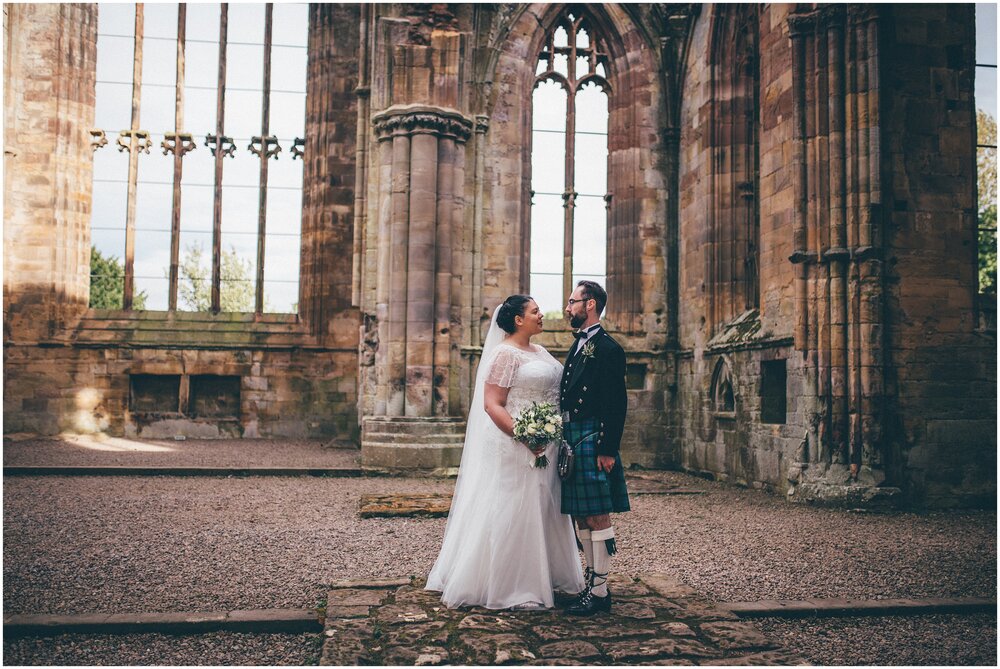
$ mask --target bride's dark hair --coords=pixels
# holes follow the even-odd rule
[[[533,301],[532,296],[515,294],[507,297],[497,313],[497,323],[507,334],[512,334],[516,331],[515,316],[524,316],[525,308],[528,302]]]

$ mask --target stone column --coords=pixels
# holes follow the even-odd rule
[[[815,389],[816,432],[806,438],[815,444],[806,450],[797,494],[804,497],[848,495],[859,486],[872,488],[872,495],[883,491],[881,408],[884,393],[882,265],[881,208],[877,26],[878,10],[859,6],[825,6],[789,17],[789,30],[792,41],[793,91],[795,103],[795,204],[791,263],[796,263],[796,347],[809,357]]]
[[[31,343],[62,336],[89,305],[91,187],[93,154],[90,131],[93,126],[95,100],[97,4],[6,4],[4,147],[5,166],[4,191],[4,311],[5,343]]]
[[[385,415],[421,417],[449,415],[448,382],[451,348],[450,328],[452,297],[452,227],[460,222],[461,191],[464,186],[464,146],[472,131],[472,121],[454,110],[424,105],[396,105],[372,117],[375,136],[382,146],[379,154],[391,185],[388,236],[380,241],[390,250],[379,257],[378,277],[389,287],[378,291],[376,310],[383,333],[378,340],[387,353],[376,358],[386,392]]]
[[[359,30],[343,30],[345,25],[358,25],[359,5],[313,4],[309,8],[309,37],[305,152],[303,158],[303,203],[299,313],[311,332],[330,343],[355,345],[357,333],[334,327],[334,321],[352,306],[352,249],[354,245],[355,198],[356,192],[354,181],[356,153],[355,133],[345,131],[356,123],[358,104],[366,98],[357,94],[359,63]]]
[[[379,144],[379,246],[375,311],[380,342],[374,359],[378,381],[374,415],[362,419],[362,465],[369,469],[397,471],[439,470],[457,466],[460,459],[465,423],[451,416],[450,370],[452,355],[453,241],[463,220],[464,147],[472,132],[472,121],[456,110],[428,105],[395,105],[372,116],[373,136]]]

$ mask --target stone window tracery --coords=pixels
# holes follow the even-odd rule
[[[91,290],[91,306],[129,309],[267,312],[294,312],[298,304],[303,171],[301,158],[305,132],[307,4],[145,4],[100,5],[98,24],[94,174],[91,232],[94,251],[112,262],[92,263],[91,281],[106,297],[97,305]]]
[[[759,102],[758,7],[751,5],[719,6],[715,19],[711,58],[712,68],[712,158],[713,219],[711,238],[712,325],[717,327],[759,306]]]
[[[579,10],[570,8],[555,24],[546,37],[535,70],[536,75],[532,98],[531,155],[532,193],[530,224],[530,292],[547,312],[559,308],[578,280],[585,279],[606,283],[608,209],[610,202],[608,183],[608,120],[611,85],[608,80],[608,55],[598,32],[592,22]]]

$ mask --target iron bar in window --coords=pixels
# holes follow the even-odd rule
[[[266,223],[268,161],[272,156],[276,157],[281,148],[276,138],[270,136],[269,129],[271,62],[271,44],[272,38],[273,4],[267,4],[265,15],[264,55],[261,136],[252,139],[260,144],[259,150],[255,150],[252,142],[250,148],[260,159],[258,232],[257,245],[257,282],[255,300],[255,312],[259,314],[263,312],[264,294],[263,296]],[[275,146],[272,152],[270,146],[273,142]]]
[[[228,24],[228,3],[222,3],[220,17],[218,84],[215,145],[212,150],[215,158],[215,182],[213,212],[212,280],[211,297],[211,310],[217,314],[221,309],[221,244],[223,160],[227,152],[231,157],[236,146],[231,144],[231,151],[225,148],[226,141],[230,139],[224,136],[225,93],[226,81],[226,48]]]
[[[132,102],[130,129],[119,131],[118,150],[129,154],[128,178],[104,178],[95,174],[94,183],[124,184],[127,190],[125,220],[125,249],[122,282],[122,308],[131,309],[135,303],[136,280],[168,278],[166,300],[169,310],[177,310],[181,268],[180,253],[182,187],[213,188],[211,231],[190,231],[212,236],[211,310],[218,313],[222,305],[222,196],[225,189],[258,189],[260,205],[257,232],[234,231],[230,234],[245,237],[258,234],[256,278],[224,280],[256,283],[254,307],[258,314],[264,310],[265,284],[298,283],[287,279],[263,279],[268,190],[287,192],[301,191],[301,186],[268,185],[267,161],[281,150],[279,142],[289,142],[293,159],[302,158],[305,139],[298,137],[278,138],[270,135],[271,93],[304,95],[304,91],[275,89],[271,87],[273,49],[287,47],[306,49],[305,45],[273,44],[273,4],[265,5],[265,42],[229,42],[229,4],[221,3],[219,13],[219,40],[186,39],[187,6],[177,5],[176,78],[173,84],[142,81],[144,39],[170,41],[174,37],[144,36],[143,4],[135,4],[135,35],[117,36],[134,40],[132,48],[134,59],[132,81],[108,81],[119,77],[101,77],[100,82],[130,87]],[[237,140],[225,135],[226,120],[224,116],[227,89],[227,52],[230,45],[264,46],[266,61],[262,87],[228,87],[232,91],[258,92],[263,96],[261,135]],[[164,89],[174,86],[174,128],[161,134],[163,155],[172,155],[173,179],[139,179],[138,157],[140,150],[148,153],[151,146],[150,133],[140,129],[140,106],[145,88]],[[185,130],[185,92],[186,88],[215,91],[214,134],[204,135],[205,145],[210,147],[215,168],[211,183],[182,183],[184,155],[197,147],[193,135]],[[186,45],[194,42],[217,45],[219,51],[217,86],[191,86],[185,81]],[[149,271],[136,273],[136,233],[170,234],[170,259],[162,277],[145,276]],[[224,156],[236,157],[236,141],[249,143],[247,150],[262,159],[257,184],[222,184]],[[171,186],[170,230],[155,224],[150,228],[146,209],[138,210],[138,198],[144,186]],[[95,152],[107,144],[105,130],[93,129],[91,145]],[[122,231],[122,227],[95,225],[90,229],[97,231]],[[271,233],[275,238],[300,237],[298,233]],[[119,48],[115,56],[120,59],[124,55]],[[99,38],[116,36],[101,32]]]
[[[135,232],[136,201],[138,162],[139,151],[143,149],[148,153],[148,134],[140,130],[140,108],[143,53],[143,30],[144,6],[138,3],[135,8],[135,30],[132,99],[130,131],[121,131],[118,142],[120,151],[126,148],[122,140],[127,136],[129,156],[125,245],[123,308],[127,310],[132,308],[134,288],[133,270],[134,266]],[[145,144],[141,143],[144,138]]]

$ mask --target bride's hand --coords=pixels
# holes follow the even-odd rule
[[[524,445],[537,457],[543,455],[545,451],[545,447],[544,445],[533,448],[530,445],[526,444]]]

